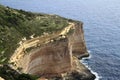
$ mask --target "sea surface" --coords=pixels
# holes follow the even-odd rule
[[[82,21],[83,23],[84,21],[84,28],[85,38],[88,50],[90,51],[91,57],[88,59],[84,59],[82,62],[91,68],[94,72],[98,73],[99,78],[100,76],[99,80],[120,80],[120,0],[0,0],[0,4],[12,7],[13,8],[27,10],[25,11],[39,12],[51,14],[55,14],[60,15],[64,17]]]

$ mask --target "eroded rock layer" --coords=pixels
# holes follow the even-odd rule
[[[59,74],[70,71],[71,70],[72,62],[71,64],[72,56],[71,47],[68,46],[68,40],[66,39],[61,39],[63,40],[56,41],[52,43],[50,43],[40,48],[41,49],[36,52],[37,53],[30,54],[30,61],[28,65],[27,73],[34,74],[39,76],[40,75],[52,75]]]
[[[79,78],[81,80],[85,78],[88,79],[91,77],[91,79],[89,80],[92,80],[96,77],[84,66],[83,66],[77,58],[82,58],[83,56],[87,56],[89,55],[86,48],[84,37],[83,26],[82,27],[83,23],[81,22],[74,22],[60,32],[53,36],[48,38],[42,39],[42,41],[41,42],[40,38],[36,44],[39,45],[41,45],[37,48],[32,49],[32,50],[29,54],[23,55],[19,58],[16,58],[16,54],[14,59],[14,56],[11,60],[15,62],[17,66],[18,67],[22,68],[22,72],[31,74],[46,77],[48,78],[58,76],[65,74],[64,78],[66,75],[67,77],[73,73],[78,73],[80,75]],[[39,43],[42,42],[42,44]],[[26,62],[24,61],[27,60]],[[71,78],[70,80],[72,80]],[[44,42],[46,43],[43,43]]]
[[[75,27],[73,34],[69,36],[69,42],[71,46],[72,44],[72,53],[73,55],[78,57],[79,58],[84,57],[82,56],[86,56],[90,55],[88,54],[85,42],[84,37],[83,24],[84,23],[76,23],[74,29]]]

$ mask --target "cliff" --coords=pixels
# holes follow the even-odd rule
[[[2,21],[4,21],[0,23],[1,28],[0,29],[1,30],[0,35],[2,35],[0,44],[3,45],[4,43],[4,46],[0,46],[2,50],[0,50],[1,51],[1,55],[4,56],[0,61],[2,64],[7,63],[12,68],[18,72],[37,76],[39,77],[39,80],[45,79],[52,80],[93,80],[96,78],[95,77],[84,65],[80,63],[79,59],[83,59],[81,58],[84,57],[89,56],[86,46],[84,38],[83,23],[79,21],[76,21],[64,18],[54,15],[40,14],[28,12],[26,12],[22,10],[18,10],[12,9],[8,7],[4,7],[0,5],[0,10],[2,13],[0,19]],[[5,78],[2,74],[4,73],[0,73],[1,77]],[[17,32],[14,35],[13,32]],[[7,17],[3,17],[3,15],[5,16]],[[18,78],[19,77],[15,78],[18,79]],[[16,20],[15,22],[13,21]],[[5,36],[7,37],[2,37]],[[8,43],[11,42],[10,44]],[[7,53],[9,52],[10,54]]]
[[[32,38],[41,36],[45,34],[50,34],[56,31],[58,31],[62,29],[68,25],[68,19],[66,19],[56,15],[51,15],[39,13],[40,14],[36,13],[28,12],[22,10],[18,10],[7,7],[5,7],[1,5],[0,6],[0,54],[1,52],[0,57],[0,64],[5,64],[5,63],[7,64],[12,54],[13,54],[17,47],[19,47],[23,41],[24,42],[26,40],[30,40]]]
[[[39,40],[41,41],[36,42],[37,44],[33,46],[32,45],[32,49],[28,54],[22,53],[26,51],[20,51],[22,52],[16,55],[15,53],[11,58],[11,62],[14,62],[15,68],[21,68],[21,72],[28,73],[34,75],[41,76],[48,79],[50,78],[54,79],[53,78],[57,76],[57,77],[61,77],[62,79],[66,79],[66,77],[71,79],[70,75],[74,74],[79,75],[79,79],[82,80],[82,78],[88,80],[92,80],[96,77],[83,65],[82,65],[78,59],[79,58],[81,58],[85,56],[89,56],[88,52],[87,51],[84,39],[83,27],[81,22],[73,22],[69,24],[70,25],[66,27],[62,30],[58,32],[56,32],[52,34],[47,35],[37,38],[38,41]],[[21,50],[23,50],[27,49],[26,44],[24,44],[20,46],[24,46],[24,49]],[[25,42],[26,43],[29,45],[30,44],[36,40],[36,39],[30,41],[33,41],[29,43]],[[78,80],[76,79],[74,79],[74,75],[73,78],[73,80],[74,80]],[[26,63],[25,61],[26,59]],[[43,38],[45,39],[42,39]]]

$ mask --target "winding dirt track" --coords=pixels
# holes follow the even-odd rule
[[[63,36],[68,33],[71,28],[74,28],[72,27],[76,24],[72,23],[69,23],[69,26],[66,27],[62,30],[52,34],[39,37],[34,38],[29,40],[27,40],[21,43],[21,45],[17,48],[12,56],[11,55],[10,62],[12,62],[16,63],[16,66],[18,61],[19,63],[19,59],[23,57],[25,54],[26,53],[23,53],[27,48],[34,47],[38,45],[39,44],[40,45],[44,43],[45,44],[49,42],[54,39],[59,38],[62,34]]]

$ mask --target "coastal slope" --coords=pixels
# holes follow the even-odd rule
[[[79,21],[75,21],[70,19],[63,18],[56,15],[41,14],[28,12],[21,10],[12,9],[8,7],[6,7],[0,6],[0,11],[2,12],[0,20],[4,22],[0,23],[1,28],[1,32],[0,35],[2,35],[1,40],[1,45],[6,45],[4,46],[0,46],[1,47],[2,47],[0,51],[1,51],[2,58],[0,61],[4,68],[4,63],[9,64],[8,68],[12,68],[13,69],[17,72],[21,74],[22,73],[38,76],[39,80],[45,79],[52,80],[94,80],[95,76],[78,60],[83,58],[81,57],[85,57],[89,56],[86,46],[84,38],[83,23]],[[1,77],[6,79],[2,74],[2,72],[0,72]],[[16,31],[16,34],[13,34],[14,31]],[[17,22],[14,22],[15,18]],[[5,36],[7,37],[3,37],[3,35]],[[15,47],[11,47],[11,45],[13,46]],[[13,39],[12,40],[12,41],[9,40]],[[8,43],[11,42],[10,44]],[[9,52],[10,54],[7,53]],[[32,79],[27,79],[30,80]]]

